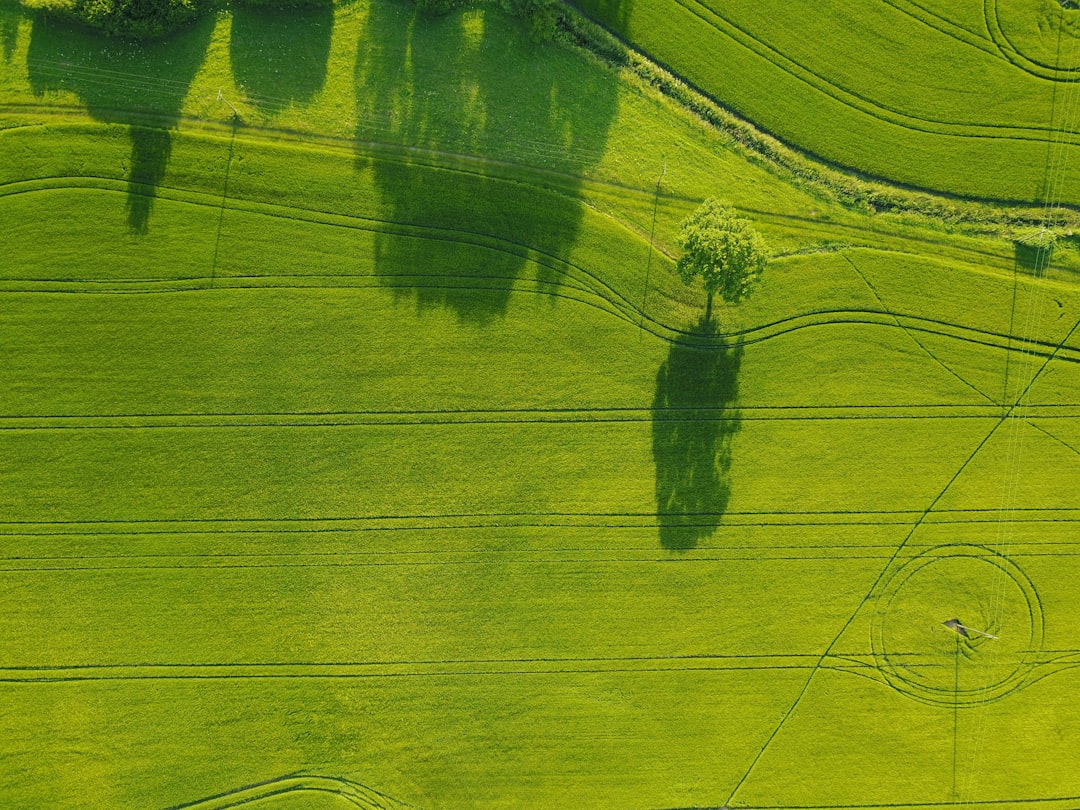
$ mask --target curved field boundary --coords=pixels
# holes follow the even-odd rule
[[[594,284],[629,304],[629,300],[593,273],[563,258],[524,243],[478,231],[423,225],[409,222],[347,214],[287,204],[258,201],[230,196],[223,201],[220,194],[156,185],[153,197],[186,204],[235,211],[300,222],[344,228],[401,237],[453,242],[502,253],[539,264],[569,280]],[[90,191],[128,195],[132,193],[126,181],[104,176],[83,175],[40,178],[0,184],[0,199],[27,194],[72,191]],[[488,176],[492,180],[507,182],[521,182],[504,178]],[[564,195],[585,207],[584,202],[577,196]],[[582,291],[593,291],[586,287],[576,287]],[[626,231],[638,240],[639,235]],[[538,187],[538,191],[553,191]]]
[[[271,147],[323,152],[353,161],[359,153],[368,158],[410,167],[453,172],[516,183],[528,183],[548,193],[556,193],[585,203],[593,197],[624,202],[628,195],[651,207],[657,200],[678,216],[686,216],[700,203],[700,199],[666,193],[656,194],[655,188],[641,188],[613,181],[590,178],[576,173],[511,161],[425,147],[375,142],[364,142],[244,124],[241,142]],[[863,246],[887,249],[898,242],[915,247],[926,247],[932,254],[983,267],[988,261],[1001,269],[1012,270],[1013,260],[999,253],[924,234],[916,236],[904,232],[876,229],[884,223],[870,222],[863,226],[791,214],[783,214],[752,208],[742,208],[757,219],[800,232],[830,239],[845,246]],[[191,118],[192,129],[181,131],[187,137],[225,141],[231,137],[231,127]],[[73,186],[87,180],[116,181],[129,191],[126,178],[84,174],[77,176],[55,175],[50,177],[28,178],[0,183],[0,190],[20,183],[70,180]],[[154,189],[195,196],[202,193],[165,185],[157,185]],[[48,126],[85,130],[89,125],[79,122]],[[1040,222],[1045,218],[1045,210],[1041,207],[1026,212]],[[220,193],[206,192],[214,207],[220,206]],[[674,257],[658,242],[654,249],[674,262]],[[630,230],[638,239],[648,240],[648,233]],[[22,129],[43,128],[47,125],[31,124]],[[1024,215],[1013,210],[1009,217]],[[80,108],[70,108],[72,113],[80,113]]]
[[[903,14],[921,23],[937,32],[966,45],[976,48],[993,57],[1001,59],[1007,59],[991,41],[974,33],[968,29],[920,5],[912,0],[882,0],[887,4]]]
[[[442,160],[470,161],[488,167],[504,167],[557,181],[563,180],[592,189],[606,188],[617,193],[653,197],[655,191],[618,182],[583,177],[581,168],[569,171],[510,160],[448,151],[429,146],[402,144],[322,134],[310,131],[260,125],[244,122],[239,127],[246,137],[255,135],[270,142],[314,147],[355,155],[358,149],[372,155],[395,153],[413,158],[425,156]],[[839,181],[845,195],[855,194],[857,198],[875,205],[881,192],[887,189],[893,207],[922,211],[925,200],[908,200],[899,187],[854,180],[849,174],[830,180],[827,176],[836,170],[805,153],[774,142],[766,145],[762,139],[772,140],[751,122],[722,107],[717,107],[734,123],[736,140],[751,151],[752,159],[763,163],[769,172],[789,179],[792,171],[813,187],[824,187],[831,195]],[[166,118],[144,111],[112,110],[104,111],[135,118],[146,125],[180,129],[190,135],[191,131],[228,137],[233,131],[232,125],[190,115]],[[85,108],[79,105],[60,103],[19,103],[0,104],[0,111],[23,116],[32,114],[41,118],[67,122],[76,117],[85,119]],[[1029,202],[1027,208],[998,209],[1003,220],[1041,222],[1046,214],[1042,206],[1032,207]],[[985,221],[987,212],[982,202],[968,201],[966,205],[976,206],[979,211],[962,214],[961,218]],[[17,131],[46,125],[36,121],[0,129],[0,137],[9,130]],[[947,206],[950,217],[956,216],[956,200],[939,200],[939,204]],[[698,90],[693,91],[712,104],[712,97]],[[710,119],[710,123],[722,131],[727,129],[717,121]],[[637,52],[636,60],[650,62],[647,57]]]
[[[1080,348],[1068,346],[1059,347],[1051,341],[1028,341],[1022,345],[1005,335],[933,320],[872,310],[825,310],[796,315],[759,326],[705,337],[692,331],[651,323],[647,314],[645,331],[662,340],[703,350],[728,350],[752,345],[807,329],[869,326],[944,337],[972,345],[1070,363],[1080,363]],[[210,289],[200,280],[192,286],[131,289],[129,285],[119,289],[72,289],[56,282],[41,282],[36,286],[18,287],[0,283],[0,292],[85,295],[162,294],[205,293]],[[443,286],[425,283],[424,288],[485,291],[503,289],[515,292],[531,292],[588,306],[621,319],[636,329],[640,328],[639,320],[609,307],[605,298],[598,302],[595,297],[580,298],[563,292],[540,289],[527,283],[499,287],[459,284]],[[233,290],[263,291],[282,289],[355,289],[394,290],[394,285],[375,281],[338,284],[253,284],[221,282],[212,289],[220,291]],[[418,283],[403,283],[398,287],[403,290],[416,290]]]
[[[871,680],[890,689],[898,694],[928,706],[939,707],[949,707],[955,705],[947,692],[939,699],[929,699],[912,690],[895,686],[881,670],[879,666],[864,663],[856,664],[837,660],[838,656],[832,654],[826,657],[821,669],[851,674]],[[967,701],[955,704],[964,709],[979,709],[987,705],[1001,702],[1030,687],[1048,678],[1080,667],[1080,662],[1067,663],[1059,662],[1036,662],[1031,665],[1031,669],[1021,681],[1002,694],[970,695],[966,697]],[[905,659],[904,667],[913,670],[921,666],[937,668],[941,666],[940,661],[920,662]],[[1069,810],[1075,810],[1074,804]]]
[[[1061,82],[1071,82],[1080,81],[1080,68],[1062,68],[1032,59],[1019,50],[1004,31],[998,15],[998,0],[983,0],[983,15],[985,27],[989,39],[981,37],[964,27],[910,0],[882,0],[901,13],[950,38],[1007,62],[1033,77]]]
[[[983,4],[985,24],[992,41],[1002,56],[1015,66],[1034,76],[1060,82],[1071,82],[1080,81],[1080,67],[1059,67],[1041,62],[1030,57],[1020,51],[1004,30],[1001,24],[998,12],[998,0],[984,0]]]
[[[885,326],[947,337],[1006,351],[1026,350],[1045,358],[1057,345],[1050,340],[1026,341],[1023,348],[1012,343],[1017,337],[954,323],[884,310],[866,309],[815,310],[747,328],[727,331],[708,337],[666,323],[643,311],[630,297],[619,292],[587,268],[529,246],[477,232],[458,231],[410,224],[230,198],[224,207],[233,210],[315,224],[384,233],[394,236],[461,243],[480,249],[506,253],[551,270],[562,278],[558,283],[501,276],[452,276],[371,274],[234,276],[217,276],[213,281],[214,289],[264,289],[290,287],[407,289],[504,290],[534,292],[586,304],[648,331],[662,339],[706,348],[721,345],[748,345],[811,326],[868,325]],[[210,288],[210,277],[141,280],[31,279],[0,279],[0,292],[140,293],[193,291]],[[0,197],[44,191],[72,190],[128,193],[120,181],[104,178],[49,179],[7,184],[0,193]],[[221,201],[201,192],[173,191],[158,196],[187,204],[221,207]],[[1063,346],[1058,359],[1080,363],[1080,349]]]
[[[385,289],[414,289],[421,286],[431,289],[519,290],[538,291],[588,304],[632,322],[637,309],[631,301],[584,267],[524,244],[478,232],[448,229],[257,202],[241,201],[230,197],[225,203],[204,193],[175,190],[163,192],[160,186],[156,197],[190,205],[197,205],[320,225],[381,233],[396,237],[450,242],[506,254],[551,271],[561,277],[559,282],[501,276],[443,275],[441,280],[460,282],[440,285],[436,275],[357,274],[322,276],[312,274],[253,276],[246,277],[227,275],[126,280],[44,279],[0,280],[0,290],[11,292],[45,291],[42,286],[54,285],[52,292],[72,291],[71,285],[92,285],[77,292],[175,292],[208,287],[212,281],[214,288],[275,287],[332,287],[324,279],[357,279],[358,283],[346,286],[363,286],[366,277],[370,286]],[[8,185],[6,197],[21,193],[53,191],[93,191],[128,194],[121,181],[105,178],[90,178],[84,183],[66,181],[58,187],[35,187],[36,181]],[[32,284],[34,288],[12,287],[20,282]],[[584,294],[587,300],[571,295],[567,291]],[[388,280],[397,278],[401,282],[396,285]]]
[[[871,326],[944,337],[973,345],[1071,363],[1080,363],[1080,348],[1068,346],[1059,348],[1051,341],[1028,341],[1022,345],[1005,335],[917,317],[872,310],[825,310],[797,315],[760,326],[708,336],[655,323],[646,315],[645,331],[662,340],[703,350],[725,350],[752,345],[807,329],[859,326]],[[29,282],[37,286],[12,286],[28,282],[0,283],[0,292],[86,295],[163,294],[203,293],[211,291],[201,279],[191,285],[133,289],[131,284],[119,289],[83,288],[74,289],[62,282]],[[527,282],[500,287],[460,284],[449,285],[423,284],[426,289],[489,291],[493,289],[535,293],[584,305],[621,319],[636,329],[640,328],[639,320],[609,307],[606,299],[596,300],[596,296],[581,298],[559,291],[540,289]],[[394,290],[396,285],[376,281],[338,284],[262,283],[257,284],[222,282],[220,275],[213,289],[219,291],[264,291],[282,289],[353,289]],[[419,283],[401,283],[396,289],[415,290]],[[309,277],[278,278],[290,282],[297,282]]]
[[[323,136],[316,135],[303,132],[284,129],[275,129],[267,127],[261,128],[267,132],[273,132],[282,137],[295,137],[299,139],[316,140],[329,142],[335,140],[333,137],[324,138]],[[1013,199],[1019,200],[1026,199],[1026,195],[1015,191],[1011,191],[1007,194],[1003,195],[992,190],[984,189],[980,191],[976,189],[974,193],[980,193],[984,196]],[[770,164],[779,165],[785,164],[783,160],[778,161],[775,155],[770,154],[769,149],[754,149],[760,156],[765,158]],[[40,109],[46,109],[43,105],[37,104],[33,105],[27,104],[17,105],[6,105],[0,106],[0,111],[9,106],[13,108],[21,108],[25,110]],[[1037,140],[1046,140],[1045,129],[1036,124],[1030,135]],[[201,120],[196,117],[188,116],[180,116],[179,122],[188,123],[210,124],[211,122]],[[907,178],[907,182],[914,182],[926,188],[941,188],[941,183],[925,182],[921,182],[917,179]],[[549,148],[548,158],[563,159],[567,156],[564,150],[557,150],[552,153]],[[590,154],[578,156],[583,160],[590,161],[595,160],[595,154]],[[996,61],[999,60],[1004,61],[1000,54],[996,53],[996,48],[991,48],[995,52],[993,55]],[[171,127],[177,123],[177,119],[173,118],[167,122]],[[951,126],[957,126],[956,122],[940,122],[944,125]],[[817,162],[817,168],[829,171],[826,166]],[[69,104],[67,108],[75,111],[80,109],[77,106]],[[150,113],[146,115],[148,123],[153,120],[154,115]],[[376,124],[372,129],[378,137],[379,128]],[[839,85],[834,85],[838,88],[837,92],[851,92],[839,87]],[[1008,125],[987,125],[992,129],[997,126],[1008,128]],[[350,141],[346,138],[338,138],[345,143]],[[253,129],[245,124],[243,129],[248,130]],[[587,49],[585,45],[579,45],[575,47]],[[523,142],[523,148],[529,147],[529,144]],[[829,81],[820,76],[819,80],[827,82]],[[551,144],[544,144],[543,147],[550,148]],[[711,13],[716,13],[703,6],[701,6]],[[219,128],[225,129],[224,125],[218,124]],[[56,105],[58,110],[65,105]],[[804,66],[798,66],[805,70],[809,70]],[[912,120],[918,120],[918,116],[914,116]],[[747,126],[753,129],[752,125],[746,123]],[[827,186],[830,184],[826,181],[823,183]],[[905,13],[898,9],[897,13]],[[820,182],[818,179],[811,182]],[[768,47],[766,44],[760,47]],[[983,126],[980,123],[975,126]],[[929,121],[935,119],[924,119]],[[803,155],[799,157],[807,157]]]
[[[589,178],[570,172],[432,148],[305,135],[291,131],[244,125],[242,141],[252,144],[324,152],[352,160],[358,155],[403,166],[453,172],[517,183],[525,182],[547,193],[556,193],[586,204],[592,197],[623,201],[629,195],[650,206],[658,200],[677,216],[686,216],[700,203],[700,199],[664,193],[611,181]],[[875,229],[883,223],[870,222],[865,226],[827,221],[816,217],[777,213],[745,207],[745,212],[765,222],[832,240],[845,246],[865,246],[885,249],[899,242],[976,266],[984,266],[988,261],[1001,269],[1012,270],[1013,260],[1000,253],[929,236]],[[54,181],[58,189],[66,179],[74,186],[92,179],[122,183],[128,191],[127,180],[118,177],[83,175],[75,176],[56,175],[49,177],[19,179],[0,184],[0,190],[23,183]],[[195,131],[184,131],[184,136],[222,141],[231,138],[231,128],[192,118]],[[220,206],[220,196],[216,191],[203,193],[160,184],[156,189],[178,194],[190,194],[193,201],[211,200],[214,207]],[[88,128],[83,122],[60,125],[77,131]],[[1029,212],[1041,221],[1046,213],[1042,208]],[[674,261],[661,243],[654,247],[661,254]],[[630,231],[643,242],[649,238],[645,232]]]
[[[960,244],[950,240],[923,235],[915,236],[904,233],[892,233],[887,230],[875,230],[872,226],[880,224],[872,221],[861,227],[856,225],[837,222],[824,222],[813,217],[776,213],[755,209],[745,208],[740,210],[763,222],[812,237],[834,239],[833,243],[821,249],[840,250],[852,248],[867,248],[878,252],[920,256],[928,254],[938,258],[944,258],[974,269],[984,269],[991,266],[1010,273],[1015,267],[1015,258],[1004,253]],[[788,256],[782,254],[774,256],[774,260],[782,260]],[[687,215],[692,210],[687,205]]]
[[[827,166],[826,174],[840,165],[860,173],[869,186],[878,181],[970,198],[993,199],[1030,205],[1044,194],[1037,189],[1044,173],[1035,143],[1080,144],[1074,130],[1063,138],[1054,123],[1031,122],[1021,127],[975,120],[967,122],[905,112],[905,108],[875,100],[873,87],[855,91],[790,58],[715,10],[695,0],[657,0],[635,17],[643,28],[660,24],[665,35],[634,37],[634,26],[607,12],[599,0],[575,0],[586,13],[623,39],[632,53],[644,52],[642,61],[681,78],[696,103],[686,102],[684,90],[664,91],[683,107],[707,106],[714,101],[719,120],[726,120],[726,109],[735,109],[735,120],[754,119],[753,132],[768,136],[754,151],[769,154],[773,138],[781,139],[780,153],[789,151]],[[701,53],[686,55],[666,47],[673,37],[684,31],[699,41]],[[1016,175],[969,175],[972,162],[984,165],[1020,165]],[[768,114],[759,99],[771,93],[792,109],[782,119]],[[808,112],[834,130],[831,139],[809,126],[798,111]],[[994,52],[983,59],[995,66],[1008,64],[987,39]],[[718,58],[734,64],[733,71],[719,72],[716,67]],[[1012,66],[1015,74],[1027,81],[1044,81]],[[962,165],[956,156],[969,147],[973,157]],[[844,188],[844,179],[823,182],[830,187]],[[973,120],[984,116],[980,109],[964,114]],[[874,206],[874,194],[856,195]],[[849,143],[843,139],[845,131],[859,135]],[[957,42],[950,32],[941,32],[946,42]],[[895,144],[902,149],[882,151],[884,144]],[[913,16],[896,8],[905,21]],[[771,68],[775,70],[773,79],[764,78]],[[909,156],[920,152],[925,156],[917,160]],[[970,138],[965,147],[956,138]],[[712,60],[703,52],[711,46]],[[810,97],[799,86],[813,90]]]
[[[955,121],[914,115],[875,100],[864,94],[839,85],[817,72],[785,55],[717,11],[696,0],[671,0],[677,5],[715,31],[793,78],[845,106],[889,124],[916,131],[940,135],[957,135],[974,138],[1036,141],[1042,143],[1058,142],[1060,138],[1073,145],[1080,143],[1080,136],[1076,133],[1061,133],[1051,127],[1037,126],[1016,127],[1008,124],[1001,124]]]
[[[1013,260],[1001,253],[926,235],[917,236],[792,214],[782,214],[754,208],[742,208],[744,212],[762,221],[811,236],[834,241],[842,247],[864,247],[901,252],[895,247],[898,243],[910,247],[909,253],[918,254],[919,249],[979,268],[991,264],[1003,270],[1013,270]],[[556,194],[588,206],[590,198],[615,199],[630,194],[651,205],[655,196],[653,192],[560,173],[536,175],[530,167],[512,164],[462,166],[460,154],[432,155],[428,160],[418,161],[406,154],[383,154],[384,150],[374,150],[367,156],[405,166],[473,175],[504,182],[527,183],[546,193]],[[105,175],[55,175],[0,183],[0,197],[37,191],[88,188],[133,193],[127,180]],[[196,191],[163,184],[155,186],[155,197],[218,208],[222,205],[221,193]],[[244,204],[265,205],[275,210],[296,211],[301,219],[310,214],[364,220],[350,215],[279,203],[272,203],[229,196],[225,207],[238,208]],[[661,193],[658,198],[673,215],[688,215],[702,200]],[[655,243],[655,251],[672,262],[676,259],[661,243]],[[648,241],[648,234],[627,229],[637,240]]]
[[[167,810],[224,810],[253,804],[280,796],[300,793],[315,794],[329,794],[363,810],[403,810],[409,806],[357,782],[340,777],[294,774],[290,774],[260,783],[245,786],[220,794],[190,802],[172,806]]]

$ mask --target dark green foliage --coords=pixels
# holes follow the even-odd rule
[[[577,13],[565,13],[565,8],[558,21],[559,39],[570,46],[587,50],[602,61],[613,67],[620,68],[631,64],[630,52],[624,44],[605,29]]]
[[[234,0],[229,4],[235,9],[246,7],[256,9],[305,9],[314,8],[323,9],[332,14],[333,4],[332,0]]]
[[[684,282],[689,284],[700,275],[710,299],[716,293],[729,303],[738,302],[747,296],[757,278],[764,269],[768,259],[768,247],[748,219],[738,217],[732,208],[714,199],[708,199],[684,222],[680,236],[680,244],[684,252],[678,261],[677,269]]]
[[[415,0],[417,9],[424,14],[435,16],[446,14],[456,9],[469,5],[469,0]]]
[[[510,12],[523,20],[533,40],[539,42],[548,41],[554,38],[561,16],[559,3],[554,0],[508,0],[507,7]]]
[[[19,8],[13,4],[0,2],[0,47],[4,62],[10,62],[15,49],[17,39],[19,22]]]
[[[75,0],[68,2],[61,0],[27,0],[24,4],[29,7],[69,17],[113,36],[139,39],[160,37],[174,30],[183,24],[192,20],[211,7],[213,0]]]
[[[133,39],[154,39],[164,36],[219,4],[216,0],[22,0],[22,4],[29,8],[73,19],[110,35]],[[329,12],[333,6],[332,0],[239,0],[233,5],[267,9],[304,8],[324,8]],[[455,0],[449,0],[447,10],[454,7]]]

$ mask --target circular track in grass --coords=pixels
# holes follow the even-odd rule
[[[1010,61],[1027,72],[1046,78],[1067,81],[1080,81],[1080,9],[1074,0],[984,0],[984,11],[987,29],[998,50]]]
[[[1039,598],[1033,583],[1013,561],[987,548],[971,545],[951,545],[934,548],[908,561],[891,575],[879,595],[872,628],[872,647],[877,666],[891,686],[904,694],[924,702],[948,705],[972,705],[1002,698],[1025,684],[1033,669],[1043,641],[1043,619]]]

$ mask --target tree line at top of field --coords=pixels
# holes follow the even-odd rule
[[[139,40],[158,39],[197,19],[217,6],[219,0],[19,0],[25,8],[70,19],[111,36]],[[304,9],[314,7],[332,8],[334,0],[229,0],[233,6],[272,9]]]
[[[195,20],[221,4],[222,0],[19,0],[28,9],[70,19],[111,36],[139,40],[158,39]],[[547,40],[556,36],[561,17],[557,0],[497,0],[494,4],[524,21],[532,37],[537,40]],[[234,8],[302,10],[314,7],[332,9],[335,0],[225,0]],[[437,16],[457,9],[484,4],[476,0],[414,0],[416,8],[425,15]]]

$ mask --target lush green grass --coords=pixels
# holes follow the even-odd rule
[[[863,217],[787,184],[655,94],[571,51],[534,44],[516,23],[490,10],[415,21],[406,6],[373,1],[307,19],[293,42],[275,20],[222,16],[179,36],[173,73],[150,53],[101,42],[0,8],[10,43],[0,74],[4,128],[0,133],[0,459],[0,702],[0,803],[7,807],[176,806],[328,807],[393,805],[370,790],[422,807],[922,806],[959,799],[1014,803],[1080,794],[1074,750],[1074,542],[1080,299],[1068,246],[1039,280],[1010,243],[887,216]],[[704,297],[673,274],[677,225],[702,197],[719,193],[752,216],[779,253],[752,299],[703,324]],[[1002,636],[998,648],[960,641],[939,623],[954,616]],[[236,125],[216,96],[219,87],[242,113]]]
[[[925,188],[981,197],[1041,202],[1048,198],[1076,204],[1080,199],[1075,136],[1075,87],[1070,73],[1078,59],[1076,14],[1043,0],[997,0],[985,4],[981,1],[915,3],[905,0],[858,5],[838,0],[815,4],[812,14],[798,7],[738,1],[721,3],[695,0],[581,0],[578,6],[709,94],[790,143],[858,171]],[[1064,26],[1059,52],[1057,30]]]

